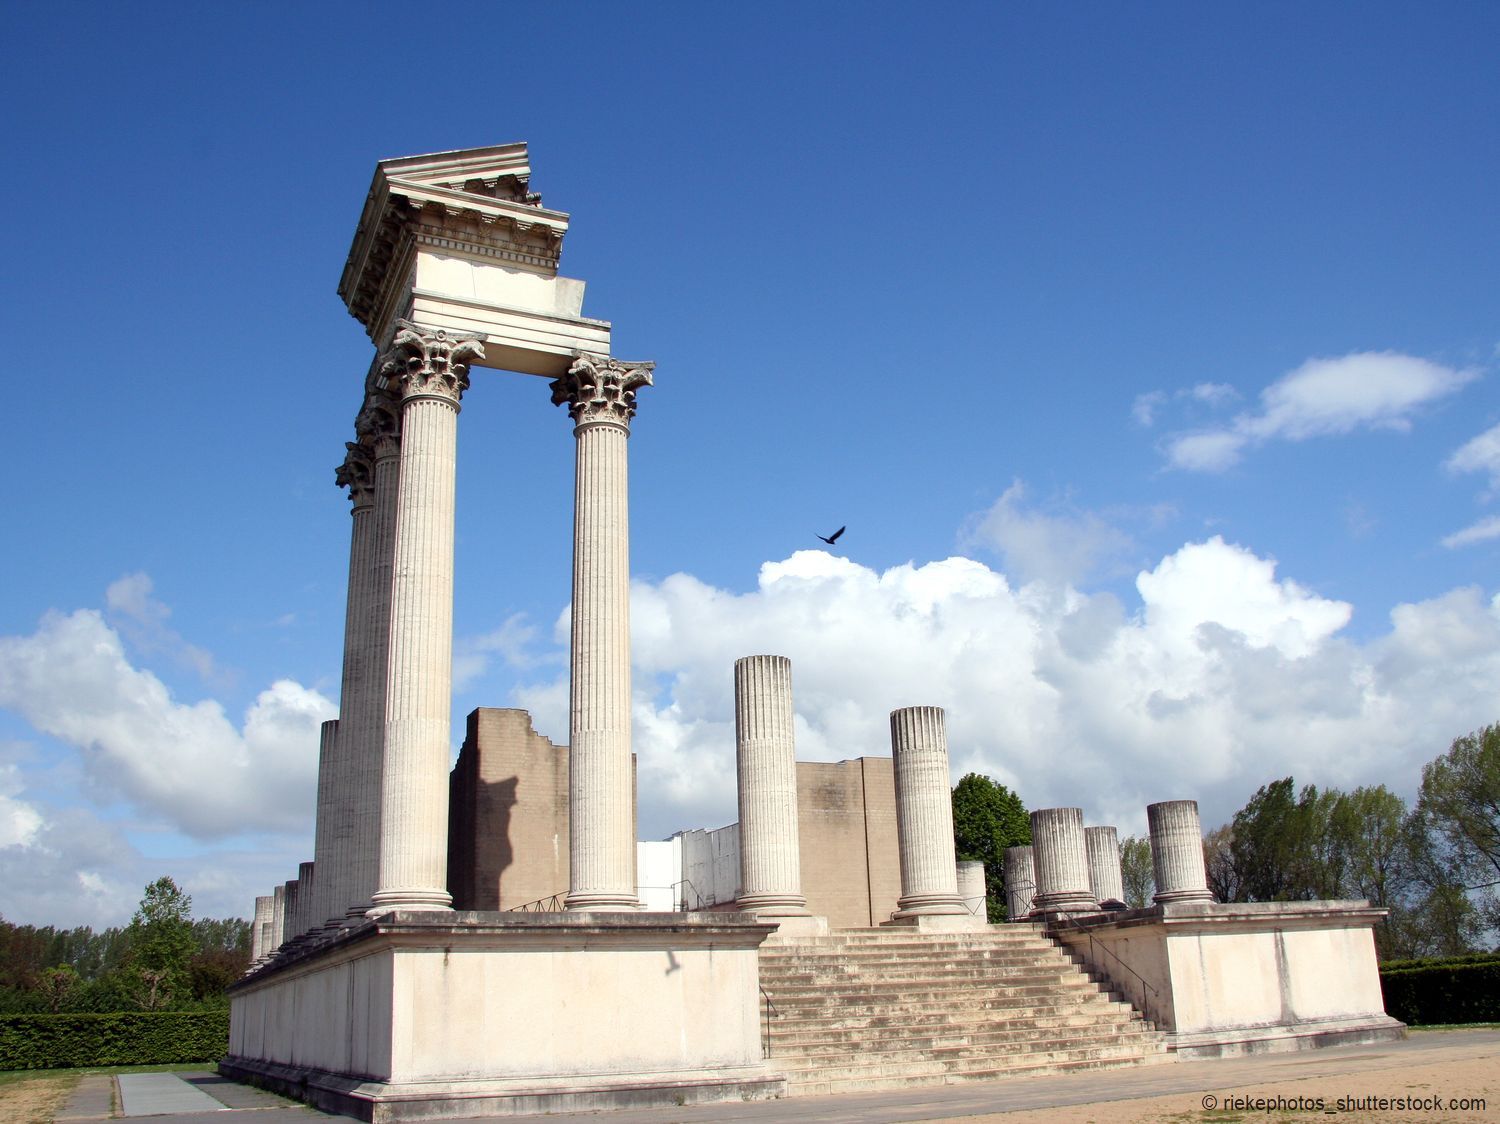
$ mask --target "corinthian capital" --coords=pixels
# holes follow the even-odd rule
[[[347,442],[346,447],[346,457],[336,470],[336,484],[340,487],[349,487],[352,505],[357,508],[373,502],[373,454],[371,448],[362,442]]]
[[[470,337],[454,337],[444,330],[425,329],[400,319],[397,333],[380,369],[381,377],[387,380],[402,400],[418,396],[432,396],[444,398],[456,404],[469,385],[469,362],[484,358],[484,349],[477,339]]]
[[[553,405],[567,405],[570,417],[577,424],[613,424],[628,430],[630,418],[636,413],[636,392],[640,387],[652,385],[653,362],[627,363],[614,358],[580,355],[565,376],[551,383]]]

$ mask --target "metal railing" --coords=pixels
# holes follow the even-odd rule
[[[1129,989],[1121,986],[1109,972],[1096,961],[1096,950],[1100,950],[1116,964],[1136,979],[1140,985],[1140,1010],[1145,1019],[1154,1026],[1158,1024],[1150,996],[1160,997],[1160,991],[1120,957],[1104,942],[1095,940],[1093,931],[1101,922],[1092,924],[1076,919],[1066,922],[1066,928],[1081,931],[1087,936],[1089,943],[1088,964],[1091,974],[1097,974],[1111,991],[1122,994],[1135,1005],[1134,997]],[[1065,949],[1067,943],[1060,941]]]
[[[764,1057],[769,1058],[772,1054],[770,1020],[781,1016],[772,999],[763,986],[759,986],[760,995],[763,1001],[763,1049]]]
[[[506,912],[565,912],[567,892],[564,891],[530,902],[521,905],[510,907]]]

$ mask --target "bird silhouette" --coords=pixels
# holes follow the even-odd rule
[[[820,540],[830,545],[834,545],[839,538],[844,534],[846,527],[842,526],[830,536],[826,537],[815,534]]]

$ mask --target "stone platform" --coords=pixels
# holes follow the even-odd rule
[[[299,1097],[318,1107],[372,1121],[435,1119],[752,1099],[782,1095],[786,1083],[762,1062],[757,949],[774,927],[734,914],[394,912],[273,960],[231,988],[231,1046],[220,1072]]]

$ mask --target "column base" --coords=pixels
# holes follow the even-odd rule
[[[755,913],[755,920],[765,923],[775,923],[778,929],[765,940],[767,945],[794,943],[809,937],[827,936],[831,929],[827,918],[806,913],[795,915],[769,916],[761,913]]]
[[[1217,902],[1211,892],[1205,888],[1203,889],[1192,889],[1162,892],[1153,895],[1153,903],[1158,904],[1164,904],[1184,902],[1201,902],[1213,904]]]
[[[632,894],[594,892],[571,894],[566,895],[564,907],[567,912],[592,913],[600,912],[617,913],[640,912],[643,908],[638,898]]]
[[[452,912],[452,896],[444,889],[412,889],[404,890],[378,891],[372,898],[372,906],[365,912],[365,917],[378,917],[395,911],[410,912]]]
[[[1032,904],[1031,915],[1036,916],[1060,913],[1099,913],[1099,906],[1090,893],[1077,891],[1034,895]]]

